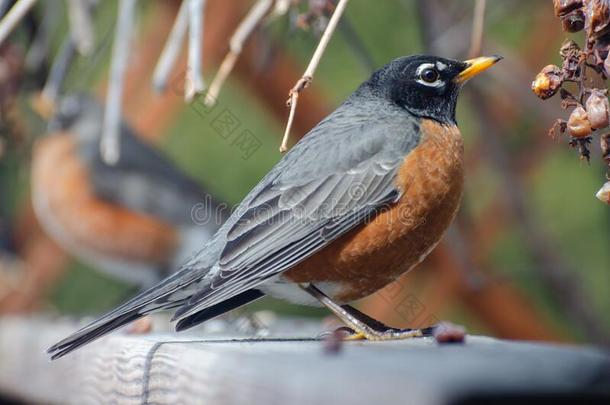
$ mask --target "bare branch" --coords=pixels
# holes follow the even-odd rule
[[[119,14],[116,28],[111,61],[109,81],[106,102],[102,136],[100,144],[102,157],[107,164],[112,165],[116,164],[120,156],[119,138],[120,133],[122,102],[122,97],[124,82],[124,74],[127,66],[134,24],[137,0],[121,0],[119,3]]]
[[[313,76],[331,38],[344,11],[347,4],[348,0],[339,0],[335,10],[329,21],[327,26],[313,55],[303,75],[289,92],[289,99],[286,103],[290,108],[289,118],[287,124],[280,148],[282,154],[288,150],[287,146],[290,132],[300,92],[309,86],[313,80]]]
[[[270,16],[271,20],[284,15],[289,11],[292,1],[293,0],[275,0],[273,10]]]
[[[68,16],[70,24],[70,31],[73,40],[79,53],[86,56],[91,54],[93,52],[95,41],[94,25],[91,17],[92,5],[90,0],[67,0],[67,4]]]
[[[47,1],[42,4],[42,12],[43,16],[40,24],[37,28],[35,35],[27,51],[24,64],[25,68],[28,72],[35,72],[42,66],[49,56],[51,52],[51,42],[53,35],[58,29],[63,12],[57,6],[57,1]],[[2,15],[2,10],[0,10],[0,15]]]
[[[18,0],[5,16],[0,22],[0,45],[6,39],[32,7],[34,6],[37,0]]]
[[[484,30],[485,13],[486,5],[486,0],[476,0],[474,9],[474,13],[472,25],[472,29],[470,47],[468,54],[470,59],[479,56],[481,53]]]
[[[153,88],[160,93],[165,90],[169,76],[175,64],[183,44],[189,24],[189,0],[184,0],[181,5],[168,38],[154,71],[152,80]]]
[[[273,3],[273,0],[258,0],[240,24],[232,36],[230,42],[230,50],[225,57],[218,71],[211,84],[205,99],[205,104],[209,106],[214,105],[222,87],[226,79],[232,70],[242,51],[244,43],[250,36],[254,30],[269,11]]]
[[[62,85],[75,55],[75,45],[69,33],[64,40],[58,53],[53,61],[47,80],[39,97],[34,104],[37,111],[42,117],[49,118],[53,114],[60,91]]]
[[[204,11],[206,0],[189,0],[189,39],[187,68],[185,80],[185,99],[188,103],[203,92],[205,88],[202,72],[202,51],[204,16]]]

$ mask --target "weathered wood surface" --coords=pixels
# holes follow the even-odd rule
[[[431,338],[397,342],[347,342],[335,356],[325,352],[323,342],[313,339],[286,339],[286,336],[315,336],[320,324],[291,323],[289,328],[283,323],[280,331],[270,331],[276,338],[248,339],[235,335],[230,339],[211,332],[186,334],[160,333],[145,335],[115,334],[55,362],[50,362],[44,351],[49,345],[73,330],[75,323],[45,319],[0,318],[0,390],[2,394],[33,402],[87,404],[106,403],[129,404],[315,404],[347,404],[398,403],[437,404],[452,403],[459,398],[490,394],[497,395],[595,395],[610,399],[610,356],[600,349],[512,342],[483,337],[469,336],[465,345],[438,345]]]

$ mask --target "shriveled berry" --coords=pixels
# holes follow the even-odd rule
[[[606,133],[600,137],[600,145],[602,154],[602,158],[610,167],[610,133]]]
[[[560,48],[559,53],[563,58],[574,55],[578,55],[580,52],[580,48],[578,44],[574,41],[572,40],[566,40],[562,45]]]
[[[560,18],[562,19],[563,29],[567,32],[573,33],[581,31],[585,26],[585,16],[582,10],[578,9],[571,12]]]
[[[586,3],[586,12],[588,17],[587,26],[587,33],[589,41],[594,41],[608,32],[610,25],[610,0],[588,0]]]
[[[565,80],[576,80],[580,75],[580,65],[582,54],[580,47],[572,40],[567,40],[562,45],[559,52],[564,61],[562,66],[563,72],[563,76]]]
[[[551,97],[557,93],[563,82],[562,70],[556,65],[549,65],[544,67],[532,83],[532,89],[537,96],[543,100]]]
[[[568,131],[570,135],[576,138],[580,138],[585,137],[591,134],[592,130],[590,121],[589,121],[587,113],[583,107],[577,106],[572,112],[568,120],[567,127]]]
[[[598,129],[607,127],[610,123],[610,104],[606,95],[601,90],[594,89],[586,102],[586,110],[590,124],[592,129]]]
[[[596,194],[596,198],[605,203],[610,205],[610,181],[605,183],[602,187]]]
[[[603,63],[603,71],[606,76],[606,77],[610,77],[610,52],[605,59]]]
[[[553,0],[555,15],[559,17],[568,13],[574,10],[583,6],[583,0]]]

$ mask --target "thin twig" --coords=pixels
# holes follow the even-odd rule
[[[486,4],[486,0],[476,0],[474,9],[474,13],[472,27],[471,40],[469,52],[468,51],[469,58],[473,58],[479,56],[481,53],[483,39],[484,29],[485,14]]]
[[[28,72],[36,72],[40,70],[42,65],[46,62],[51,51],[50,45],[53,35],[59,26],[62,12],[58,6],[58,1],[47,1],[43,3],[42,20],[36,30],[35,36],[30,45],[26,55],[24,64],[25,68]]]
[[[78,51],[81,55],[88,56],[93,52],[95,43],[95,36],[94,27],[91,14],[93,4],[88,0],[67,0],[68,13],[71,35]]]
[[[293,0],[275,0],[273,9],[269,17],[270,19],[274,19],[280,17],[284,15],[289,11],[292,1]]]
[[[182,47],[185,38],[189,23],[189,0],[184,0],[181,5],[168,38],[154,71],[152,83],[155,90],[160,93],[166,89],[169,76],[175,64]]]
[[[289,99],[286,103],[290,108],[289,118],[287,124],[280,148],[282,154],[288,150],[287,146],[290,132],[294,117],[299,95],[299,93],[310,85],[313,79],[314,73],[329,42],[346,7],[348,0],[339,0],[335,10],[329,21],[327,26],[313,55],[303,75],[289,92]]]
[[[0,43],[1,45],[8,36],[23,18],[27,13],[35,4],[37,0],[18,0],[5,16],[0,22]]]
[[[205,99],[205,103],[208,107],[214,105],[222,87],[226,79],[232,70],[242,51],[244,43],[250,36],[254,30],[269,11],[273,3],[273,0],[258,0],[239,25],[230,40],[230,49],[223,61],[218,71],[211,84]]]
[[[206,0],[189,0],[189,38],[188,53],[187,68],[185,80],[185,101],[190,102],[205,90],[205,86],[202,74],[202,49],[204,17],[204,11]]]
[[[119,3],[119,14],[113,47],[109,81],[106,102],[102,136],[100,145],[102,157],[107,164],[112,165],[116,164],[120,156],[120,131],[121,121],[122,99],[124,80],[124,74],[127,67],[135,17],[136,7],[137,0],[121,0]]]
[[[37,108],[39,113],[44,117],[49,117],[53,114],[62,85],[75,55],[75,45],[69,33],[64,40],[58,53],[53,62],[46,82],[38,100]]]

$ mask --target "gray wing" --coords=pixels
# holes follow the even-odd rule
[[[184,318],[201,309],[230,298],[259,284],[313,254],[399,197],[399,192],[394,186],[396,171],[407,154],[418,145],[420,137],[418,124],[401,111],[393,111],[389,108],[381,109],[389,116],[383,117],[378,106],[353,106],[347,109],[341,107],[304,137],[252,191],[209,243],[178,272],[50,348],[53,358],[59,357],[143,315],[160,310],[178,308],[175,318]]]
[[[379,112],[360,106],[348,108],[344,105],[305,136],[246,198],[220,231],[226,241],[215,269],[211,270],[207,285],[176,312],[175,318],[182,318],[208,306],[213,305],[253,287],[299,263],[398,199],[400,194],[395,185],[396,173],[404,158],[419,142],[419,125],[403,111],[390,110],[390,116],[382,118]]]

